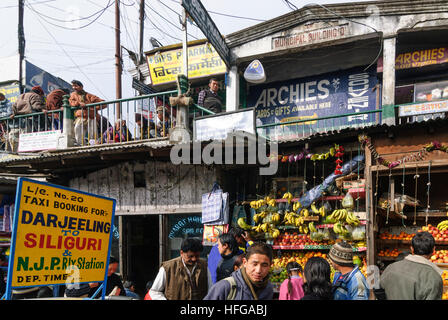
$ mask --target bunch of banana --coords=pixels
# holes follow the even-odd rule
[[[312,232],[317,232],[317,230],[314,225],[314,222],[310,222],[308,226],[309,230]]]
[[[348,211],[345,209],[336,209],[338,210],[334,210],[332,214],[329,216],[328,217],[329,220],[340,221],[345,221],[348,214]]]
[[[441,222],[437,225],[437,229],[440,231],[443,231],[447,229],[448,229],[448,220],[445,220]]]
[[[298,227],[304,224],[304,217],[295,217],[294,222],[294,224],[297,228]]]
[[[255,224],[257,224],[263,220],[268,214],[268,212],[267,211],[263,211],[259,213],[258,213],[253,216],[253,220]]]
[[[271,234],[272,238],[277,238],[280,234],[280,230],[273,228],[271,231],[270,236]]]
[[[309,212],[308,209],[304,208],[300,211],[300,212],[299,214],[304,217],[308,217],[309,216]]]
[[[265,199],[267,205],[272,207],[276,207],[277,206],[276,201],[277,200],[270,198],[268,195]]]
[[[262,223],[264,224],[258,224],[260,225],[254,226],[253,225],[252,230],[256,231],[257,233],[266,232],[268,231],[268,226],[270,226],[266,223]]]
[[[285,225],[294,225],[295,223],[295,219],[297,216],[296,214],[292,212],[286,211],[285,213],[283,223],[284,221]]]
[[[319,214],[321,217],[325,217],[326,213],[325,207],[323,206],[322,207],[321,206],[319,210]]]
[[[266,201],[265,199],[261,199],[259,200],[255,200],[250,202],[250,204],[251,208],[255,209],[259,209],[261,207],[266,205]]]
[[[252,228],[251,225],[247,224],[246,219],[247,218],[241,217],[237,220],[237,222],[238,226],[244,230],[250,230]]]
[[[286,192],[283,196],[282,199],[288,199],[288,203],[291,203],[292,198],[293,200],[293,196],[290,192]]]
[[[319,215],[320,215],[320,213],[316,206],[315,205],[314,201],[311,205],[311,208],[314,214]]]
[[[336,222],[333,227],[333,231],[337,234],[344,235],[348,235],[349,233],[349,231],[345,228],[341,222]]]
[[[294,203],[293,206],[293,211],[295,212],[302,207],[301,203],[298,201]]]
[[[276,213],[272,215],[272,223],[276,224],[276,225],[280,223],[281,221],[281,215],[278,213]]]
[[[308,227],[305,225],[301,225],[298,227],[299,233],[303,234],[307,234],[309,231]]]
[[[352,211],[349,211],[346,217],[346,222],[350,225],[357,227],[360,223],[359,219],[354,215]]]

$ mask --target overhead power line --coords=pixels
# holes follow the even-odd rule
[[[70,30],[79,30],[87,27],[91,25],[95,22],[103,15],[107,8],[108,8],[114,4],[114,2],[111,3],[111,0],[109,0],[108,5],[104,8],[93,15],[99,14],[98,15],[95,19],[94,19],[88,23],[82,26],[74,28],[63,26],[60,25],[49,21],[46,19],[52,19],[56,21],[69,22],[81,20],[88,20],[91,16],[73,20],[71,21],[63,20],[51,17],[40,12],[34,9],[29,1],[28,2],[27,7],[40,17],[43,20],[49,24],[63,29]]]
[[[80,72],[92,85],[103,97],[107,96],[103,93],[101,91],[89,77],[74,60],[67,52],[59,43],[56,38],[47,28],[42,22],[41,19],[42,19],[38,14],[33,12],[36,16],[39,23],[53,40],[70,60],[73,64]]]
[[[168,23],[173,26],[180,31],[183,31],[180,27],[173,23],[158,12],[151,7],[150,7],[148,3],[145,2],[145,6],[146,6],[155,13]],[[198,38],[188,33],[187,33],[188,35],[197,40],[198,40]]]

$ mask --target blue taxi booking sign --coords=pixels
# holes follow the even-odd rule
[[[11,242],[11,251],[9,260],[6,299],[10,298],[12,288],[17,288],[52,285],[64,285],[74,286],[79,283],[98,282],[103,282],[103,299],[105,293],[115,211],[116,200],[56,185],[24,178],[19,178],[16,194],[16,201]]]

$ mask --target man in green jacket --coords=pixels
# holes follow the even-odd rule
[[[402,260],[389,265],[384,271],[380,279],[380,287],[385,290],[386,299],[391,300],[439,300],[442,298],[443,288],[442,271],[433,263],[429,260],[431,255],[435,253],[435,241],[432,235],[427,232],[419,232],[412,239],[411,254],[407,256]]]

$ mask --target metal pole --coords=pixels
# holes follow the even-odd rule
[[[25,47],[24,26],[23,28],[24,14],[24,0],[19,0],[18,3],[19,12],[18,13],[18,40],[19,62],[19,89],[20,93],[23,93],[23,86],[24,88],[22,81],[23,81],[22,76],[23,72],[22,67],[24,57]]]
[[[184,75],[188,78],[188,61],[187,36],[187,13],[185,8],[183,9],[182,26],[182,30],[184,31],[183,38],[183,71]]]
[[[139,11],[140,15],[139,18],[140,28],[139,47],[139,59],[138,64],[144,63],[143,45],[144,41],[144,26],[145,4],[145,0],[140,0],[140,6]],[[139,73],[139,79],[142,80],[142,75],[138,69]]]
[[[120,0],[116,0],[115,3],[115,45],[116,53],[115,51],[116,67],[116,99],[121,99],[122,95],[121,94],[122,90],[121,79],[122,72],[121,63],[121,56],[120,33],[120,13],[119,9],[120,5]],[[120,119],[120,103],[116,103],[116,119]]]

